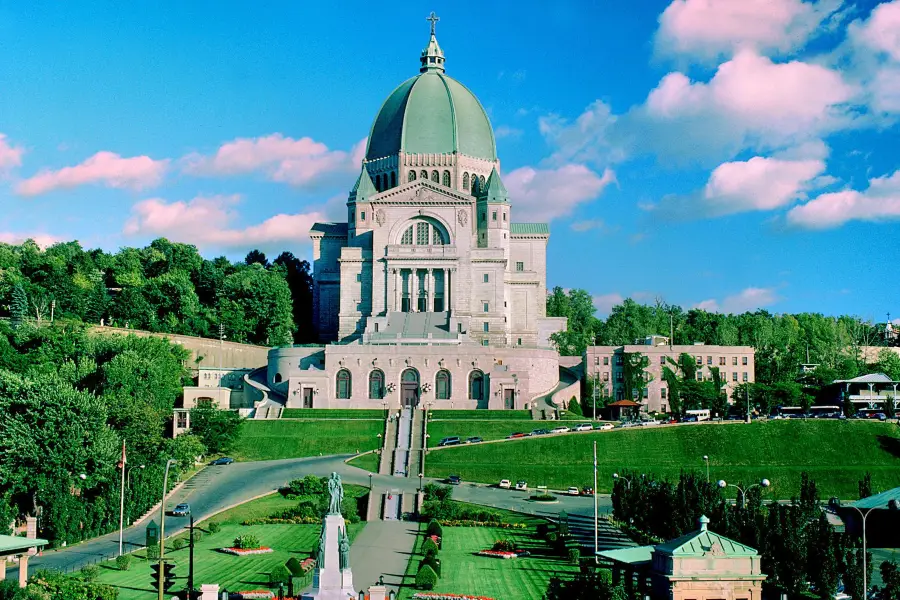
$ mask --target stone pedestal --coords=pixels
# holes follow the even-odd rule
[[[352,575],[350,567],[341,569],[339,541],[341,535],[346,533],[345,521],[340,514],[328,514],[323,520],[323,526],[325,534],[325,541],[324,564],[318,564],[313,573],[313,589],[302,596],[302,600],[343,600],[354,599],[358,596],[353,586]]]
[[[219,600],[219,584],[202,584],[201,587],[201,595],[200,600]]]

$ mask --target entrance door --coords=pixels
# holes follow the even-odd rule
[[[303,400],[303,408],[313,408],[313,388],[303,388],[302,392]]]
[[[401,376],[401,403],[403,407],[415,408],[418,404],[419,398],[419,374],[416,369],[410,368],[404,371]]]
[[[505,409],[511,410],[515,408],[515,389],[504,388],[504,393]]]

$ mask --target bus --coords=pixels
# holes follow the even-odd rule
[[[840,418],[842,414],[841,407],[834,405],[819,405],[817,406],[811,406],[809,410],[810,415],[814,418]]]
[[[773,418],[779,418],[783,419],[792,418],[805,418],[808,416],[803,407],[795,406],[783,407],[779,406],[774,410]]]
[[[685,416],[684,421],[695,421],[700,422],[709,420],[711,415],[709,409],[699,409],[695,410],[689,410],[685,412]]]

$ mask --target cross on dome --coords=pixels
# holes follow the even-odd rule
[[[422,51],[420,59],[421,65],[420,72],[424,73],[429,71],[444,72],[444,54],[437,42],[435,34],[435,23],[441,19],[432,11],[430,15],[426,19],[431,25],[429,42],[426,48]]]
[[[426,20],[431,22],[431,35],[434,36],[435,34],[435,24],[440,20],[439,16],[438,18],[433,10],[426,19]]]

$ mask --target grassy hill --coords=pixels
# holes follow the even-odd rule
[[[384,431],[384,420],[349,420],[319,419],[306,421],[294,420],[247,420],[242,425],[240,440],[230,454],[237,460],[248,461],[269,460],[335,454],[352,454],[358,451],[363,452],[380,447],[380,438],[376,436]]]
[[[544,484],[557,489],[572,485],[587,486],[592,485],[592,444],[596,439],[598,446],[598,490],[607,492],[611,490],[612,474],[626,469],[675,478],[682,468],[706,473],[702,455],[710,456],[710,478],[752,484],[765,476],[772,484],[766,496],[786,499],[798,491],[800,473],[806,470],[817,483],[825,496],[835,495],[844,499],[855,499],[858,495],[857,483],[867,471],[872,473],[874,489],[883,490],[900,485],[900,428],[892,423],[820,420],[782,421],[626,429],[604,432],[541,437],[505,442],[455,447],[429,452],[425,470],[430,478],[456,474],[469,481],[496,482],[503,478],[527,480],[531,486]]]

